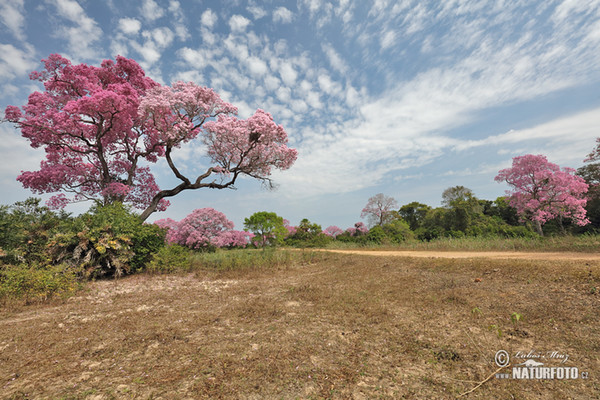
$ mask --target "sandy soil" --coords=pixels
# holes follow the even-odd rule
[[[439,258],[462,259],[480,258],[497,259],[514,259],[537,260],[600,260],[600,253],[557,252],[511,252],[489,251],[471,251],[467,252],[463,251],[389,251],[367,250],[331,250],[327,249],[326,251],[345,254],[350,254],[380,256],[414,257],[421,258]]]

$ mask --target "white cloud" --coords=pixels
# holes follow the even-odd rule
[[[231,17],[229,21],[229,25],[232,32],[236,33],[243,32],[245,31],[247,27],[251,22],[250,20],[240,15],[235,14]]]
[[[174,28],[173,28],[178,39],[183,41],[189,39],[190,35],[185,24],[185,19],[184,14],[179,1],[174,0],[170,0],[168,9],[174,19]]]
[[[342,74],[344,74],[348,71],[348,67],[341,57],[331,45],[327,43],[323,43],[322,48],[326,55],[332,68]]]
[[[383,33],[380,40],[380,44],[382,49],[386,49],[393,46],[396,42],[397,36],[396,32],[392,30],[388,30]]]
[[[266,11],[261,7],[254,4],[247,6],[247,9],[252,15],[255,21],[256,20],[261,19],[267,15],[267,11]]]
[[[7,81],[19,76],[25,76],[35,68],[36,64],[34,60],[34,49],[30,46],[26,46],[25,50],[19,49],[10,44],[0,44],[0,81]]]
[[[97,57],[97,51],[91,46],[96,42],[102,39],[102,31],[97,22],[88,16],[80,5],[75,0],[48,0],[56,6],[59,15],[71,22],[73,26],[63,26],[57,31],[61,36],[68,41],[70,51],[80,57],[89,59]]]
[[[149,32],[145,30],[142,35],[146,38],[153,40],[153,41],[159,49],[164,49],[169,46],[170,46],[174,39],[174,34],[169,28],[165,27],[160,27],[162,28],[157,28]]]
[[[3,161],[0,165],[0,183],[4,189],[3,191],[3,203],[8,202],[4,196],[10,193],[13,197],[16,193],[22,197],[15,197],[9,202],[20,200],[31,195],[31,191],[22,189],[21,184],[16,181],[17,176],[21,175],[21,171],[29,171],[37,168],[40,162],[44,157],[44,151],[41,149],[34,149],[30,147],[28,141],[20,136],[9,124],[2,124],[0,127],[0,134],[3,138],[0,142],[0,154],[2,154]]]
[[[123,18],[119,20],[119,29],[125,34],[130,35],[134,35],[138,33],[140,31],[141,27],[141,22],[138,20],[134,18]]]
[[[266,63],[262,60],[257,57],[252,56],[247,59],[247,63],[249,71],[254,75],[258,75],[261,76],[266,74],[269,70]]]
[[[562,149],[564,143],[571,142],[576,138],[576,141],[580,143],[588,143],[589,147],[577,153],[569,153],[579,159],[583,159],[584,155],[591,152],[595,138],[599,136],[597,127],[600,126],[600,108],[587,111],[550,121],[530,128],[517,130],[511,130],[503,134],[490,136],[484,139],[476,140],[461,141],[453,147],[457,150],[467,150],[473,148],[487,146],[493,146],[497,147],[525,142],[544,141],[546,145],[553,144],[560,141],[561,145],[557,147]],[[552,148],[557,146],[548,146]],[[562,154],[568,154],[563,151]]]
[[[218,20],[218,17],[216,13],[210,9],[208,9],[202,13],[201,17],[201,21],[202,25],[209,29],[213,29],[216,24]]]
[[[269,75],[265,77],[265,86],[268,90],[273,91],[277,89],[281,84],[281,82],[277,77],[270,75]]]
[[[144,0],[142,5],[140,11],[143,17],[147,20],[152,22],[164,16],[166,11],[161,7],[153,0]]]
[[[4,0],[0,6],[0,18],[3,22],[17,39],[21,40],[25,40],[24,27],[25,23],[24,8],[24,0]]]
[[[298,75],[294,68],[289,62],[283,61],[280,66],[279,72],[282,80],[283,80],[286,85],[290,86],[294,84],[296,80]]]
[[[284,7],[279,7],[273,11],[273,22],[289,23],[292,21],[293,17],[293,13],[288,9]]]
[[[329,95],[335,95],[339,94],[341,90],[341,86],[338,82],[334,82],[326,73],[321,73],[318,78],[318,82],[321,89],[322,90]]]

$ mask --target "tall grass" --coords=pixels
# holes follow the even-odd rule
[[[323,254],[318,252],[268,248],[264,250],[252,249],[238,249],[230,250],[218,249],[214,252],[198,252],[189,250],[179,246],[168,246],[157,254],[148,267],[147,272],[155,273],[190,272],[199,270],[222,271],[249,269],[263,269],[278,268],[301,264],[308,264],[323,258]]]
[[[600,235],[594,234],[585,234],[577,236],[557,236],[526,238],[480,237],[450,238],[440,238],[428,242],[420,241],[408,241],[393,245],[371,245],[363,246],[351,243],[332,242],[329,248],[363,248],[399,250],[420,250],[443,251],[524,251],[557,252],[569,251],[574,252],[600,252]]]

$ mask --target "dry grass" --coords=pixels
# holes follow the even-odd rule
[[[563,381],[525,381],[492,379],[463,399],[600,399],[600,312],[600,263],[596,261],[550,261],[413,259],[320,253],[312,262],[280,267],[198,272],[183,275],[135,276],[115,281],[101,281],[90,284],[87,291],[62,303],[0,309],[0,394],[6,399],[151,399],[239,398],[244,399],[379,399],[452,399],[472,388],[496,369],[493,359],[497,350],[556,351],[569,354],[567,365],[589,372],[589,380]],[[525,318],[514,327],[510,315],[516,312]]]

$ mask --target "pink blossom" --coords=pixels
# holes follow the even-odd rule
[[[541,235],[541,226],[549,220],[559,217],[569,218],[578,225],[585,225],[590,222],[586,217],[585,205],[587,201],[585,195],[588,191],[588,187],[583,178],[575,175],[575,170],[566,167],[561,169],[558,165],[551,163],[542,155],[527,155],[513,158],[513,167],[501,170],[495,178],[497,182],[507,182],[512,188],[506,192],[510,206],[515,207],[521,219],[533,221],[536,225]]]
[[[322,232],[325,234],[329,236],[334,238],[343,233],[342,229],[336,226],[329,226]]]
[[[392,221],[393,219],[393,211],[398,208],[398,204],[394,198],[386,196],[381,193],[369,198],[367,205],[363,209],[361,213],[361,218],[367,217],[369,221],[372,225],[378,225],[382,226]]]
[[[287,146],[287,135],[282,126],[276,124],[269,113],[259,110],[247,120],[236,119],[237,108],[221,99],[213,90],[193,83],[176,82],[170,87],[161,85],[146,76],[143,70],[135,61],[119,56],[114,60],[104,60],[99,67],[84,64],[72,65],[68,59],[53,53],[44,62],[45,70],[32,72],[29,78],[43,82],[44,92],[33,92],[24,107],[7,106],[4,120],[13,122],[34,148],[43,147],[47,154],[38,171],[25,171],[16,179],[35,193],[62,193],[53,204],[64,207],[68,201],[99,200],[105,203],[122,201],[144,210],[140,216],[144,221],[153,211],[166,209],[169,203],[166,199],[183,191],[204,188],[222,189],[232,187],[241,174],[268,182],[273,168],[286,170],[296,161],[297,151]],[[198,137],[205,143],[212,166],[197,177],[186,177],[177,166],[171,151]],[[160,190],[147,163],[154,163],[164,157],[178,183],[173,188]],[[70,193],[74,196],[69,200],[63,193]]]
[[[253,235],[247,232],[232,230],[234,224],[226,218],[224,214],[211,208],[204,208],[202,209],[196,209],[182,220],[178,222],[170,218],[158,220],[154,222],[157,226],[167,229],[166,240],[168,244],[178,244],[196,249],[210,247],[246,247]]]

